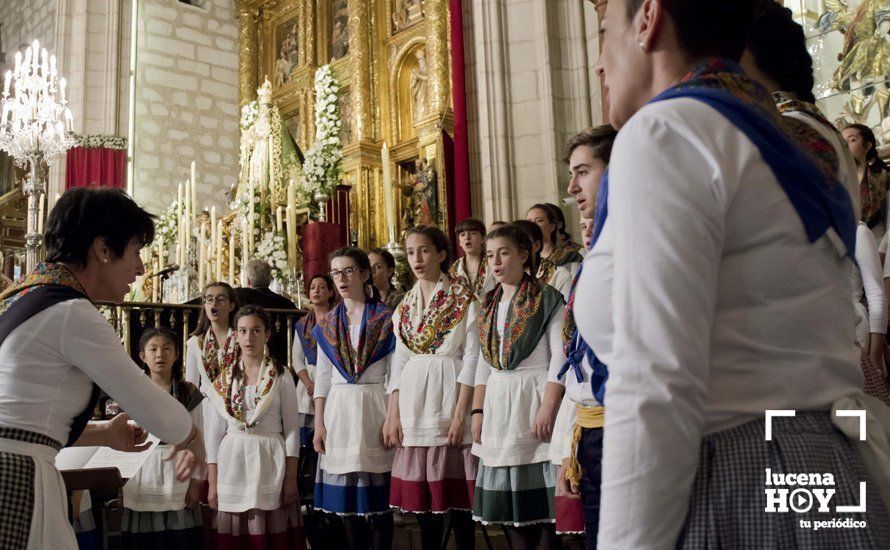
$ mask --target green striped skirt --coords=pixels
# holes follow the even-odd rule
[[[548,461],[518,466],[488,467],[480,460],[475,485],[473,512],[473,519],[484,524],[502,524],[520,526],[538,523],[553,523],[555,518],[554,493],[557,467]]]

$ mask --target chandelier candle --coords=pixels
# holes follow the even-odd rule
[[[36,40],[24,52],[16,52],[14,69],[5,73],[2,94],[0,98],[0,149],[8,153],[19,167],[27,169],[29,174],[24,183],[23,192],[29,197],[26,238],[26,269],[30,272],[39,263],[42,247],[42,230],[45,204],[42,199],[46,191],[46,177],[50,166],[56,157],[66,152],[75,143],[71,135],[73,120],[65,95],[65,78],[59,78],[55,57],[51,55]],[[43,212],[39,211],[40,205],[44,206]]]

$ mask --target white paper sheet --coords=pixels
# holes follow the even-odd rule
[[[97,451],[92,455],[83,467],[85,469],[103,468],[112,467],[118,469],[122,478],[127,479],[132,478],[139,470],[147,459],[151,452],[159,442],[158,438],[150,434],[146,442],[151,445],[147,450],[140,452],[123,452],[114,450],[108,447],[99,447]]]

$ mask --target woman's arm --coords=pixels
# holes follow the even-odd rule
[[[295,384],[291,376],[286,371],[282,376],[280,391],[280,412],[282,424],[282,429],[287,457],[299,457],[300,445],[299,431],[300,426],[297,393]]]

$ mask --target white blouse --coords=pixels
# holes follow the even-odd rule
[[[472,286],[476,284],[476,273],[469,273],[466,266],[466,257],[464,256],[457,259],[455,263],[455,274],[466,278]],[[477,299],[482,299],[496,286],[496,282],[490,270],[487,268],[485,275],[485,279],[478,292],[476,295]],[[483,255],[481,262],[487,261]]]
[[[333,385],[348,384],[349,382],[333,364],[319,345],[317,353],[316,378],[315,380],[314,399],[327,397]],[[389,354],[368,366],[358,379],[356,384],[386,384],[393,353]],[[354,347],[358,345],[361,329],[361,325],[350,325],[348,330],[351,342]]]
[[[703,103],[690,99],[673,99],[645,106],[619,131],[610,165],[609,217],[600,239],[587,259],[576,294],[576,320],[583,336],[609,368],[605,424],[599,545],[605,548],[673,547],[685,517],[703,437],[762,417],[766,409],[829,410],[836,398],[860,392],[864,382],[853,340],[854,313],[850,297],[849,261],[828,236],[810,244],[798,215],[756,147],[732,123]],[[604,277],[602,260],[607,251],[614,263],[613,277]],[[607,310],[600,307],[607,299],[613,305]]]
[[[280,376],[278,391],[271,396],[272,401],[266,411],[248,432],[255,434],[281,434],[284,439],[286,457],[299,457],[299,432],[300,424],[297,409],[296,388],[292,377],[286,369]],[[210,418],[207,423],[206,450],[208,463],[216,463],[220,446],[227,433],[243,431],[244,424],[223,416],[217,408],[223,402],[218,396],[214,396],[211,406],[207,408]],[[256,407],[256,386],[247,386],[245,390],[244,416],[249,419]]]
[[[567,266],[557,266],[554,270],[552,275],[547,283],[561,293],[566,301],[568,301],[571,289],[573,279],[573,275]],[[574,264],[566,264],[570,266]]]
[[[54,305],[32,317],[10,333],[0,347],[0,426],[25,430],[46,435],[63,444],[67,441],[72,421],[87,406],[94,381],[147,431],[167,442],[178,443],[186,440],[192,428],[192,418],[183,406],[146,376],[127,354],[113,328],[97,309],[86,299],[77,299]]]
[[[857,312],[856,339],[860,346],[864,348],[868,347],[869,341],[869,333],[887,334],[887,304],[881,263],[874,236],[865,223],[861,222],[857,225],[855,256],[858,264],[851,265],[851,281],[853,289],[853,302]]]

